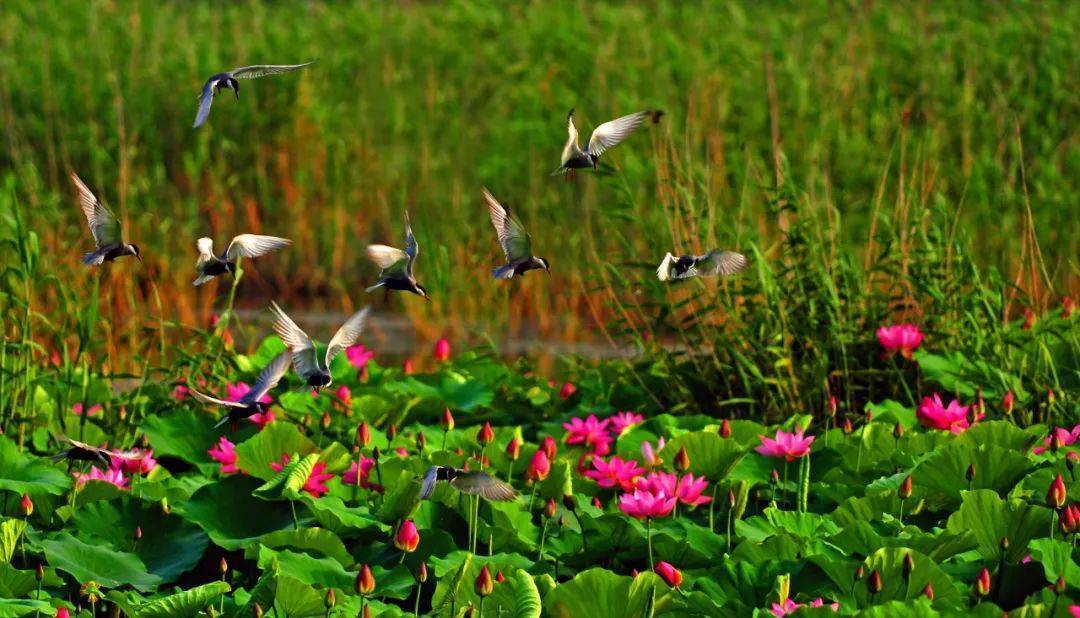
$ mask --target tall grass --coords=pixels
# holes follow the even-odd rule
[[[1016,297],[1043,308],[1078,288],[1077,133],[1080,59],[1074,52],[1080,9],[1075,3],[933,4],[900,7],[881,3],[785,4],[644,3],[421,4],[60,2],[11,4],[0,16],[0,166],[15,188],[2,197],[5,213],[19,208],[42,246],[40,269],[72,287],[35,286],[30,306],[78,313],[100,286],[102,318],[93,342],[110,351],[112,364],[137,371],[141,351],[158,350],[222,309],[228,281],[193,289],[194,239],[207,233],[221,243],[242,230],[285,235],[297,241],[292,250],[248,263],[236,304],[261,309],[268,299],[344,311],[371,301],[361,290],[376,274],[361,254],[365,242],[400,243],[402,211],[409,207],[422,249],[417,273],[437,299],[431,304],[394,299],[392,311],[408,314],[425,339],[438,335],[538,333],[544,337],[596,340],[613,317],[641,326],[656,317],[644,309],[662,294],[651,274],[663,252],[724,245],[754,254],[757,279],[722,287],[718,302],[766,312],[770,320],[785,319],[774,307],[795,303],[787,315],[817,319],[820,304],[893,284],[880,273],[894,267],[951,295],[950,277],[976,263],[1010,286],[1004,312]],[[615,115],[653,106],[667,110],[663,122],[609,153],[614,175],[581,174],[573,184],[549,178],[565,136],[565,113],[574,106],[584,131]],[[65,177],[70,167],[115,208],[148,260],[88,273],[76,258],[89,239]],[[481,184],[518,211],[531,229],[538,252],[551,259],[556,276],[498,285],[487,274],[500,256],[478,195]],[[208,74],[250,62],[290,63],[318,58],[311,70],[243,84],[239,102],[222,97],[203,130],[191,130],[196,94]],[[776,322],[762,332],[780,333],[773,361],[792,364],[791,324]],[[831,308],[823,322],[841,337],[867,327]],[[775,287],[772,279],[812,265],[805,288]],[[903,299],[919,290],[891,288],[899,313],[930,312]],[[705,313],[712,300],[675,290],[672,296]],[[878,261],[885,252],[904,258],[891,266]],[[617,277],[627,284],[611,289],[597,284]]]

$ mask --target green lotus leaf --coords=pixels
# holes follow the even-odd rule
[[[431,563],[438,581],[432,601],[432,606],[436,612],[449,608],[452,602],[459,609],[469,605],[478,606],[479,598],[474,589],[474,583],[482,567],[486,566],[493,578],[501,571],[508,580],[495,586],[497,593],[502,585],[512,581],[514,577],[506,574],[521,571],[532,566],[531,562],[517,554],[496,554],[492,556],[480,556],[461,551],[454,551],[441,558],[431,557]],[[519,608],[518,601],[519,593],[531,599],[531,591],[521,589],[525,582],[517,582],[510,585],[506,591],[496,597],[494,592],[485,602],[484,613],[487,614],[490,608],[491,615],[518,615],[523,611],[529,611],[527,602],[525,608]]]
[[[10,562],[20,539],[27,527],[26,521],[12,518],[6,518],[0,524],[0,562],[5,563]]]
[[[0,618],[14,618],[32,615],[47,615],[54,613],[53,606],[42,600],[0,598]]]
[[[294,424],[282,422],[272,423],[249,439],[237,445],[235,449],[238,467],[254,477],[267,481],[273,479],[279,473],[271,468],[271,463],[281,463],[283,455],[299,453],[301,455],[306,455],[316,450],[314,443],[300,432]]]
[[[273,568],[283,574],[307,584],[346,589],[351,589],[355,580],[355,573],[347,571],[343,565],[331,558],[318,558],[305,553],[294,552],[286,549],[276,550],[260,546],[257,553],[258,566],[263,569]]]
[[[316,499],[306,496],[302,498],[314,515],[319,524],[342,538],[354,537],[358,532],[372,528],[385,532],[391,528],[374,517],[367,506],[353,507],[347,506],[340,498],[330,495]]]
[[[41,459],[37,459],[20,453],[17,445],[6,436],[0,436],[0,490],[7,490],[20,495],[26,493],[33,495],[42,494],[61,495],[72,485],[72,479],[63,470]]]
[[[914,601],[922,597],[922,590],[929,583],[935,592],[935,604],[948,605],[962,601],[961,593],[951,579],[932,559],[914,550],[890,547],[877,550],[863,562],[867,577],[857,583],[853,581],[854,570],[847,564],[821,556],[813,556],[809,559],[821,568],[839,590],[850,591],[857,607],[864,608],[893,601]],[[869,576],[874,570],[879,572],[883,586],[879,592],[872,595],[867,586]],[[906,555],[910,555],[915,565],[914,570],[905,578],[903,563]]]
[[[38,587],[35,570],[20,570],[9,564],[0,563],[0,598],[15,598],[26,597]],[[62,583],[54,580],[53,584]],[[58,579],[53,576],[53,580]]]
[[[957,444],[966,444],[974,447],[985,446],[993,446],[1019,453],[1029,452],[1040,440],[1043,434],[1034,434],[1020,428],[1014,423],[1000,420],[977,423],[958,436]]]
[[[1032,540],[1028,547],[1031,551],[1032,560],[1041,563],[1045,573],[1046,581],[1055,582],[1062,577],[1067,585],[1074,588],[1080,585],[1080,567],[1072,558],[1072,544],[1059,540],[1047,538]]]
[[[976,474],[970,483],[970,489],[989,489],[1003,495],[1012,489],[1034,466],[1024,454],[994,446],[974,447],[970,445],[954,442],[938,449],[919,464],[912,473],[913,484],[930,492],[927,500],[931,508],[954,506],[961,502],[961,492],[969,488],[969,482],[966,477],[969,465],[974,467]]]
[[[651,593],[655,595],[654,611],[659,612],[668,602],[668,586],[654,573],[642,573],[636,578],[622,576],[600,568],[593,568],[577,574],[573,579],[558,586],[544,598],[545,607],[551,616],[567,618],[581,616],[589,616],[593,618],[618,618],[643,615]]]
[[[259,544],[271,549],[286,547],[300,550],[309,553],[313,551],[325,557],[335,559],[342,567],[349,568],[355,561],[339,537],[328,529],[322,528],[304,528],[300,530],[281,530],[269,533],[259,538]]]
[[[186,503],[175,505],[174,511],[201,527],[215,544],[229,550],[239,549],[267,533],[292,527],[293,522],[289,506],[282,502],[267,502],[254,496],[253,492],[258,486],[258,481],[249,477],[236,475],[205,486],[195,493]]]
[[[146,435],[157,457],[168,456],[176,457],[194,464],[206,463],[209,459],[207,451],[215,445],[222,434],[222,430],[213,428],[217,420],[213,415],[188,409],[167,414],[149,415],[139,427]]]
[[[1017,500],[1004,500],[994,492],[989,490],[964,491],[960,508],[949,517],[946,528],[948,532],[958,534],[967,531],[974,535],[980,554],[988,561],[995,563],[1001,559],[1003,538],[1009,538],[1009,546],[1005,553],[1005,560],[1010,563],[1018,562],[1026,555],[1029,541],[1049,534],[1051,524],[1052,510]]]
[[[151,591],[161,582],[161,578],[148,572],[144,563],[134,554],[115,550],[104,545],[86,543],[65,532],[61,532],[51,539],[42,541],[41,545],[48,563],[52,566],[71,575],[79,583],[94,581],[106,588],[116,588],[129,585],[143,592]]]
[[[108,599],[116,603],[126,615],[135,618],[185,618],[199,616],[208,606],[216,604],[221,596],[231,591],[229,583],[217,581],[149,600],[138,598],[133,594],[124,595],[113,591],[108,594]]]
[[[699,476],[703,475],[712,482],[719,482],[725,479],[732,470],[747,453],[747,449],[732,439],[724,439],[714,432],[698,431],[683,434],[673,438],[667,442],[659,456],[667,462],[672,462],[680,449],[685,448],[690,462],[688,472]]]
[[[286,616],[293,618],[319,617],[324,616],[326,612],[324,603],[325,591],[318,590],[311,585],[288,575],[278,574],[275,578],[274,604]]]
[[[899,423],[906,429],[910,430],[918,424],[915,409],[904,405],[894,400],[888,399],[878,403],[867,403],[866,410],[872,413],[874,421],[883,423],[892,426]]]
[[[827,536],[837,533],[841,528],[827,516],[811,513],[803,513],[792,511],[784,511],[773,507],[765,508],[763,515],[736,522],[735,529],[739,536],[754,542],[759,542],[782,531],[804,539],[810,539]]]

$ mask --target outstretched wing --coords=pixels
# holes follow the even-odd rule
[[[88,223],[89,228],[95,240],[96,247],[99,248],[122,243],[120,223],[113,213],[94,195],[76,173],[71,172],[71,179],[76,188],[78,201]]]
[[[230,75],[237,79],[251,79],[290,72],[312,64],[314,61],[293,65],[253,65],[240,67],[230,71]]]
[[[229,401],[209,396],[194,389],[189,389],[189,391],[196,400],[206,404],[242,409],[246,408],[246,405],[242,403]]]
[[[213,79],[207,81],[199,97],[199,106],[196,118],[193,124],[193,128],[197,128],[205,122],[210,112],[215,93],[214,94]]]
[[[406,244],[404,253],[409,257],[406,266],[406,274],[412,275],[412,268],[419,251],[417,241],[411,227],[409,219],[408,213],[406,210],[405,215]]]
[[[483,472],[477,471],[469,471],[467,472],[459,472],[455,478],[449,483],[463,493],[480,496],[490,501],[508,501],[514,499],[518,494],[510,485]]]
[[[430,466],[423,477],[420,491],[418,495],[418,500],[423,500],[429,498],[435,489],[437,478],[438,466]]]
[[[666,281],[673,277],[674,273],[672,271],[672,263],[675,257],[669,252],[667,252],[656,272],[657,278],[661,281]]]
[[[716,249],[696,258],[694,268],[699,274],[711,276],[720,275],[727,276],[735,274],[745,269],[748,264],[747,258],[740,253]]]
[[[324,363],[328,371],[331,362],[338,354],[354,344],[363,331],[371,309],[369,305],[349,317],[330,340],[326,351]]]
[[[294,322],[276,303],[271,301],[271,311],[275,318],[273,328],[291,352],[294,367],[298,375],[306,379],[319,371],[314,343],[306,333],[301,329]]]
[[[202,237],[197,240],[197,248],[199,255],[196,267],[200,266],[207,262],[213,261],[215,257],[213,253],[213,242],[211,238],[207,237]]]
[[[241,401],[248,404],[256,402],[264,396],[273,388],[277,385],[289,367],[292,355],[291,351],[287,350],[273,359],[263,370],[250,390],[244,396]]]
[[[387,276],[393,276],[406,277],[406,269],[410,259],[407,254],[399,249],[385,245],[377,244],[367,246],[366,251],[367,257],[378,265],[381,270],[380,277]]]
[[[519,221],[510,214],[508,210],[495,199],[485,187],[482,191],[487,205],[491,221],[497,233],[499,242],[503,249],[508,263],[512,263],[518,260],[532,257],[531,238]]]
[[[254,258],[290,245],[292,240],[273,236],[249,234],[240,234],[233,238],[225,254],[227,260],[234,261],[238,258]]]
[[[640,111],[603,123],[593,131],[589,141],[588,150],[589,154],[599,157],[604,151],[613,147],[625,139],[645,121],[654,112],[648,111]]]

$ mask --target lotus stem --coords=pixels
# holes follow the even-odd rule
[[[416,597],[414,603],[414,612],[415,616],[420,617],[419,610],[421,591],[421,583],[417,581],[416,590]]]
[[[487,597],[481,596],[480,599],[478,613],[478,618],[482,618],[483,614],[483,610],[485,599]]]
[[[899,513],[898,519],[902,527],[903,525],[903,517],[904,513],[905,499],[901,498],[900,502]]]
[[[806,512],[808,509],[808,496],[810,484],[810,468],[811,462],[809,453],[802,458],[800,465],[800,482],[798,506],[800,512]]]
[[[714,525],[714,512],[716,500],[717,487],[717,483],[714,483],[711,496],[711,500],[709,504],[709,512],[708,516],[710,532],[713,533],[715,532]]]
[[[732,523],[734,507],[728,508],[727,523],[726,533],[727,543],[727,551],[730,552],[731,548],[731,539]]]
[[[295,507],[295,501],[290,499],[289,501],[290,505],[291,512],[294,525],[294,529],[298,530],[300,529],[299,522]]]
[[[647,547],[648,551],[649,567],[650,571],[654,571],[655,569],[652,546],[651,539],[651,524],[652,518],[646,518],[647,530]]]
[[[538,557],[537,562],[543,562],[543,553],[546,537],[547,529],[550,522],[550,518],[546,518],[544,522],[539,546]]]

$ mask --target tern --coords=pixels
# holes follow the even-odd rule
[[[482,191],[487,205],[492,224],[497,232],[498,240],[505,254],[507,264],[494,268],[493,275],[496,279],[510,279],[516,276],[521,276],[529,270],[542,269],[550,274],[550,265],[547,259],[532,255],[531,235],[526,232],[521,222],[511,215],[506,207],[499,203],[485,187]]]
[[[76,188],[78,200],[82,209],[95,242],[95,251],[84,253],[82,263],[89,266],[97,266],[127,255],[132,255],[142,261],[138,245],[124,242],[120,222],[107,206],[96,197],[76,174],[72,171],[71,179]]]
[[[260,401],[269,391],[275,387],[288,369],[291,358],[291,352],[287,350],[273,359],[263,370],[250,390],[237,401],[227,401],[204,394],[194,389],[189,390],[193,397],[202,403],[226,407],[228,411],[215,426],[215,428],[222,426],[227,422],[237,423],[256,414],[265,414],[269,408],[269,404]]]
[[[585,149],[581,148],[578,141],[578,132],[573,121],[574,108],[567,115],[568,131],[568,139],[562,153],[560,165],[551,175],[558,175],[574,169],[595,168],[601,155],[624,140],[648,118],[657,123],[664,112],[657,110],[647,110],[637,112],[603,123],[594,130]]]
[[[316,392],[332,383],[332,376],[329,369],[332,361],[340,353],[354,344],[362,333],[370,313],[370,306],[365,307],[348,318],[331,339],[327,347],[322,366],[320,366],[314,343],[306,333],[275,303],[271,301],[271,311],[275,318],[273,328],[291,352],[295,371]]]
[[[430,300],[427,290],[418,283],[413,273],[413,268],[418,252],[418,244],[414,235],[406,212],[405,216],[406,246],[404,251],[387,245],[375,244],[367,246],[367,256],[380,267],[379,281],[365,290],[371,292],[380,287],[386,287],[388,297],[390,290],[407,291]]]
[[[249,234],[240,234],[233,238],[224,253],[220,256],[215,256],[213,252],[213,242],[211,238],[205,237],[198,239],[197,246],[199,257],[196,266],[198,276],[193,283],[196,287],[226,273],[234,273],[236,269],[236,261],[240,258],[254,258],[285,247],[292,243],[289,239],[272,236]]]
[[[497,479],[482,471],[470,471],[444,466],[431,466],[424,475],[419,495],[420,500],[426,499],[432,495],[437,482],[444,481],[459,491],[471,495],[478,495],[490,501],[507,501],[512,500],[518,495],[513,487],[501,480]]]
[[[701,276],[733,275],[744,270],[748,264],[747,258],[740,253],[718,249],[714,249],[702,255],[682,255],[678,257],[669,252],[665,256],[656,272],[659,280],[663,281],[685,279]]]
[[[199,108],[192,128],[197,128],[203,124],[209,115],[212,103],[216,94],[222,90],[232,90],[237,100],[240,87],[239,79],[251,79],[290,72],[312,64],[312,62],[293,65],[253,65],[236,68],[230,71],[216,74],[210,77],[205,84],[198,98],[199,102]]]

